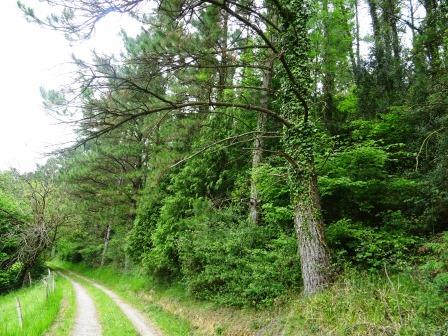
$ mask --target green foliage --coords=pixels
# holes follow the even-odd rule
[[[17,286],[20,279],[19,274],[22,272],[23,264],[17,260],[17,252],[22,242],[19,235],[21,231],[21,227],[26,226],[26,222],[29,218],[19,207],[17,202],[7,195],[0,189],[0,292],[4,292]]]
[[[420,267],[420,268],[424,273],[434,284],[440,291],[441,295],[448,299],[447,293],[448,287],[448,232],[444,232],[435,239],[422,245],[419,250],[420,253],[424,254],[423,259],[424,261]]]
[[[191,221],[191,229],[179,240],[180,258],[182,267],[183,279],[189,291],[196,297],[213,301],[227,305],[248,306],[262,306],[271,305],[276,298],[288,291],[296,287],[300,276],[297,271],[299,267],[295,252],[297,248],[294,237],[277,233],[272,228],[255,226],[245,223],[229,225],[229,221],[218,215],[213,217],[197,218]]]
[[[259,166],[253,173],[254,181],[258,189],[262,203],[261,207],[263,220],[264,224],[270,226],[283,228],[288,231],[291,229],[290,226],[293,216],[293,210],[291,209],[289,189],[285,179],[287,172],[284,167],[276,167],[266,164]]]
[[[148,269],[160,277],[167,279],[173,279],[179,275],[179,263],[178,248],[177,244],[179,237],[187,228],[186,221],[181,219],[189,207],[188,200],[177,195],[166,198],[163,205],[160,210],[160,216],[158,220],[157,225],[152,233],[151,239],[153,247],[143,258],[143,265]]]
[[[383,230],[365,227],[348,219],[344,218],[328,226],[327,235],[330,246],[334,249],[335,253],[336,261],[342,264],[345,262],[350,262],[359,267],[372,271],[381,270],[385,267],[401,269],[411,264],[412,258],[409,257],[414,255],[418,245],[421,241],[418,237],[410,236],[405,233],[393,233]]]

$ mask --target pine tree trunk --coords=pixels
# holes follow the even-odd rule
[[[251,182],[250,194],[249,209],[249,217],[251,222],[255,224],[259,225],[261,220],[260,207],[260,199],[258,189],[254,178],[252,175]],[[262,134],[257,134],[254,143],[254,147],[252,159],[252,172],[260,165],[263,155],[263,139]],[[257,124],[257,131],[261,132],[265,130],[266,120],[266,114],[260,113],[258,117]]]
[[[301,268],[305,294],[313,294],[324,288],[329,284],[330,278],[330,255],[326,243],[324,229],[321,212],[319,195],[317,187],[317,180],[314,174],[309,178],[307,188],[304,189],[304,194],[297,198],[295,206],[295,215],[294,222],[301,260]]]
[[[354,3],[355,9],[356,31],[356,54],[357,70],[357,74],[359,78],[359,73],[361,65],[360,48],[360,32],[359,15],[358,0],[355,0],[355,5]]]
[[[331,54],[331,48],[330,25],[329,23],[331,19],[330,16],[328,0],[322,0],[323,26],[323,36],[324,36],[322,57],[323,57],[322,67],[323,75],[322,84],[323,104],[324,102],[323,111],[323,116],[327,129],[333,134],[336,130],[336,126],[334,120],[334,116],[336,108],[333,97],[335,81],[334,78],[334,70],[335,66],[334,62],[334,58]]]
[[[411,24],[412,25],[411,29],[412,33],[412,38],[413,44],[414,46],[416,36],[415,23],[415,16],[414,9],[413,0],[409,0],[409,8]]]
[[[252,223],[259,225],[261,220],[260,205],[260,198],[257,186],[253,177],[252,176],[251,183],[249,209],[249,217]],[[269,108],[269,93],[272,77],[272,60],[268,60],[267,63],[268,70],[265,71],[263,75],[262,90],[263,88],[262,95],[260,99],[260,106],[267,108]],[[263,137],[261,133],[258,133],[255,138],[254,143],[254,147],[252,161],[252,171],[254,171],[261,163],[263,156]],[[264,132],[266,127],[266,122],[267,116],[263,113],[258,114],[257,127],[257,132]]]
[[[104,241],[103,250],[102,252],[100,265],[101,267],[104,266],[109,242],[110,238],[111,227],[110,223],[107,227],[106,233]]]

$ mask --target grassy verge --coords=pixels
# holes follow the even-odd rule
[[[75,276],[74,279],[85,287],[96,304],[102,329],[104,335],[113,336],[136,336],[138,335],[131,323],[112,299],[100,290],[81,278]]]
[[[165,326],[171,323],[176,327],[160,328],[168,335],[221,335],[242,336],[265,335],[305,336],[318,335],[360,335],[448,335],[448,323],[445,330],[443,326],[447,321],[447,310],[439,291],[429,282],[410,271],[394,275],[379,274],[375,275],[347,270],[333,286],[321,293],[307,298],[297,293],[281,298],[271,308],[261,310],[220,307],[213,303],[195,300],[188,296],[183,288],[178,286],[164,288],[157,285],[148,278],[134,273],[124,274],[110,267],[94,269],[83,266],[64,263],[64,267],[71,269],[110,287],[148,313],[149,317],[160,326]],[[180,319],[172,318],[177,315]]]
[[[76,301],[74,289],[68,281],[64,278],[60,278],[60,287],[63,293],[63,297],[61,303],[59,312],[53,324],[45,336],[65,336],[69,335],[74,323],[75,316],[76,310]]]
[[[360,274],[352,271],[345,274],[343,278],[326,291],[312,297],[301,300],[295,300],[291,306],[291,310],[284,320],[284,335],[357,335],[361,336],[376,335],[448,335],[448,325],[443,326],[447,321],[446,306],[440,294],[432,284],[414,274],[403,273],[390,276]]]
[[[56,290],[46,299],[46,291],[42,282],[36,284],[31,287],[18,290],[0,297],[0,335],[5,336],[21,335],[32,336],[42,335],[50,326],[57,316],[63,295],[64,288],[67,285],[66,280],[60,277],[56,277]],[[16,308],[16,298],[18,298],[22,307],[23,321],[23,329],[20,329]]]

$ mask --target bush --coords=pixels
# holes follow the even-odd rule
[[[416,249],[417,245],[420,241],[419,238],[396,232],[390,232],[374,228],[365,227],[357,223],[354,223],[349,219],[344,218],[328,226],[327,232],[328,240],[331,248],[335,250],[335,255],[339,263],[346,262],[350,262],[355,264],[360,267],[371,270],[379,270],[383,268],[385,264],[395,268],[402,268],[408,264],[411,260],[410,256],[412,251]]]
[[[28,218],[19,207],[18,202],[5,194],[0,189],[0,293],[11,289],[18,285],[19,277],[22,270],[22,264],[17,262],[16,263],[17,252],[21,243],[20,238],[20,233]]]
[[[420,268],[424,273],[436,286],[448,299],[448,232],[445,232],[432,241],[422,245],[419,249],[420,252],[425,254],[423,258],[424,261]]]
[[[262,306],[271,305],[275,299],[300,283],[300,267],[297,256],[297,245],[294,237],[283,234],[277,236],[275,230],[265,227],[255,226],[244,222],[239,224],[231,224],[223,222],[217,223],[204,222],[197,226],[186,234],[180,241],[179,246],[182,271],[188,289],[194,296],[227,305],[242,306]]]

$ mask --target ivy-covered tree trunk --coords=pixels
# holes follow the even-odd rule
[[[382,37],[381,30],[380,20],[378,14],[377,4],[376,0],[369,0],[367,1],[369,8],[370,16],[371,16],[373,32],[374,42],[374,48],[375,58],[377,63],[377,67],[379,68],[384,66],[384,45]]]
[[[359,74],[361,65],[360,46],[360,30],[359,15],[358,0],[354,0],[355,18],[355,24],[356,54],[356,63],[357,67],[356,72],[356,78],[359,79]]]
[[[287,157],[290,164],[290,170],[289,179],[292,196],[292,204],[294,208],[294,222],[299,251],[304,289],[304,293],[308,294],[312,294],[324,288],[329,284],[330,278],[330,254],[326,242],[323,219],[321,211],[321,205],[314,165],[314,143],[315,129],[311,122],[305,122],[287,130],[283,139]]]
[[[307,0],[293,0],[289,2],[291,10],[281,42],[284,53],[283,63],[286,64],[286,73],[280,78],[281,86],[278,99],[281,104],[281,113],[291,124],[284,129],[282,141],[283,155],[289,162],[289,180],[292,204],[295,212],[294,222],[300,257],[304,290],[305,294],[312,294],[327,286],[330,280],[329,272],[330,256],[325,237],[321,208],[314,163],[317,129],[310,119],[309,106],[309,88],[311,84],[310,71],[308,27],[309,8]]]
[[[324,232],[324,227],[322,219],[319,193],[317,187],[317,179],[314,173],[307,177],[307,181],[299,181],[305,185],[301,195],[296,195],[295,206],[295,216],[294,221],[296,234],[298,239],[299,251],[301,259],[301,268],[305,294],[312,294],[327,286],[330,280],[330,260]]]

